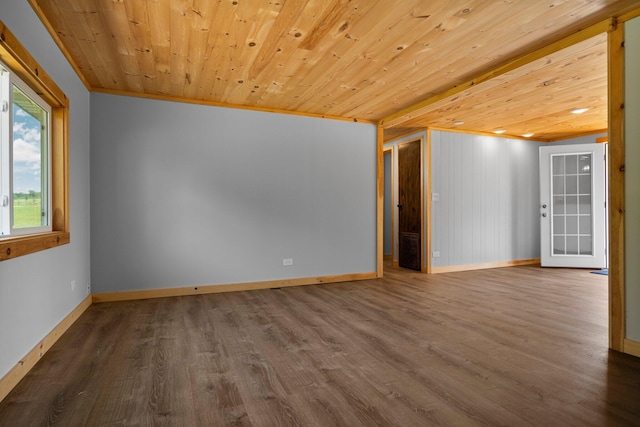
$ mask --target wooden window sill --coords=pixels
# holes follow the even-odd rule
[[[9,237],[0,239],[0,261],[6,260],[33,253],[56,247],[70,243],[70,233],[62,231],[53,231],[39,234],[15,237]]]

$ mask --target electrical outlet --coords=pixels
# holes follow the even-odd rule
[[[76,281],[74,280],[73,279],[70,283],[70,289],[72,292],[75,291],[76,285]]]
[[[438,251],[434,251],[432,254],[433,258],[437,258],[440,257],[440,252]]]
[[[289,266],[293,265],[293,259],[291,258],[286,258],[284,259],[283,260],[283,266]]]
[[[87,282],[87,294],[88,296],[91,292],[91,286],[90,282]]]
[[[437,202],[440,200],[440,196],[439,193],[432,193],[432,201]]]

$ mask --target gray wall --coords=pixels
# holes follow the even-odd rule
[[[432,259],[432,267],[439,267],[537,258],[540,256],[540,245],[538,213],[539,186],[538,171],[538,142],[433,130],[431,134],[432,154],[432,193],[439,193],[439,201],[432,203],[432,251],[440,251],[440,257]]]
[[[625,81],[625,223],[625,243],[626,295],[625,299],[626,307],[626,337],[636,341],[640,341],[640,119],[640,58],[640,17],[625,23],[625,73],[627,77]]]
[[[26,1],[0,0],[0,18],[70,99],[70,210],[71,244],[10,260],[0,262],[0,378],[4,375],[87,296],[86,286],[90,280],[89,233],[89,94],[54,43],[29,5]],[[76,289],[72,293],[70,284],[72,280],[76,280]]]
[[[93,93],[91,97],[91,141],[92,241],[91,261],[93,286],[96,293],[119,291],[236,283],[376,271],[376,125],[108,95]],[[294,266],[283,267],[283,258],[293,258]]]

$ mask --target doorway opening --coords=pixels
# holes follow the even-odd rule
[[[428,187],[426,170],[429,162],[427,138],[428,132],[426,129],[422,132],[388,142],[383,148],[384,182],[383,223],[383,259],[387,266],[401,267],[423,272],[429,272],[428,265],[429,230],[426,220],[429,206],[425,205],[426,198],[425,192]]]

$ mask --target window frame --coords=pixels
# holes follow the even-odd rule
[[[8,206],[0,207],[4,212],[8,212],[8,217],[4,219],[0,213],[0,229],[9,233],[5,235],[0,234],[0,238],[15,236],[39,234],[51,231],[51,205],[50,201],[51,187],[50,160],[49,153],[51,149],[51,118],[52,108],[45,100],[13,72],[9,71],[7,66],[0,59],[0,69],[8,74],[1,79],[8,92],[3,98],[3,102],[7,103],[6,117],[1,118],[6,127],[1,138],[6,139],[6,147],[2,147],[3,153],[0,158],[3,164],[0,164],[0,184],[3,184],[0,193],[9,198]],[[46,120],[44,129],[44,142],[41,134],[40,176],[41,186],[41,204],[44,208],[43,216],[46,216],[46,223],[42,225],[25,227],[15,227],[15,201],[14,197],[15,165],[14,159],[15,151],[15,136],[14,132],[15,118],[14,114],[16,102],[15,97],[16,89],[46,113]],[[1,169],[6,166],[6,171]]]
[[[52,230],[34,234],[0,237],[0,261],[18,257],[70,243],[69,210],[69,162],[68,158],[69,110],[69,100],[63,92],[9,30],[0,19],[0,60],[18,77],[51,107],[50,130],[49,172],[50,176],[50,202],[49,224]]]

